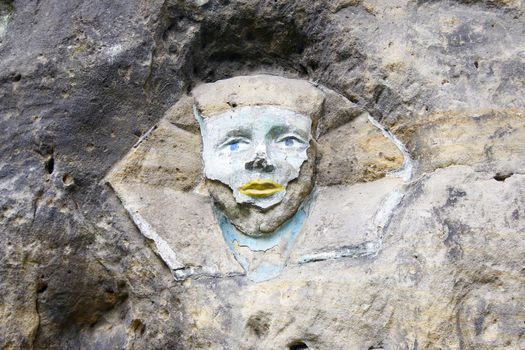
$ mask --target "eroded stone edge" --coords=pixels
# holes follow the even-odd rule
[[[334,250],[301,256],[298,260],[299,265],[307,263],[344,258],[356,258],[377,255],[383,244],[383,236],[381,233],[390,221],[395,210],[405,195],[405,191],[395,189],[383,200],[372,221],[372,229],[376,231],[375,235],[378,239],[375,241],[367,241],[357,245],[349,246],[344,246]],[[403,164],[399,169],[389,172],[386,176],[399,177],[405,185],[412,180],[416,165],[405,145],[392,133],[370,115],[367,116],[370,123],[381,131],[383,135],[395,145],[403,155]]]

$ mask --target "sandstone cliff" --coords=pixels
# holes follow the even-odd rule
[[[302,0],[148,0],[80,1],[74,0],[0,0],[0,264],[0,349],[525,349],[525,6],[521,0],[391,0]],[[241,274],[193,277],[177,281],[152,242],[141,234],[105,178],[110,171],[179,99],[199,83],[258,72],[312,80],[339,92],[391,132],[405,147],[414,163],[414,173],[390,221],[381,227],[381,249],[373,255],[343,255],[298,262],[278,279],[256,285]],[[322,154],[318,167],[333,167],[334,175],[317,177],[318,183],[334,191],[327,201],[337,213],[337,186],[354,186],[355,193],[373,193],[388,172],[401,164],[404,158],[396,149],[385,145],[383,135],[367,120],[342,112],[341,123],[319,141]],[[182,170],[195,169],[195,157],[188,157]]]

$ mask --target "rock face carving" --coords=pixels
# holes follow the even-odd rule
[[[211,84],[204,84],[194,90],[194,112],[200,121],[203,140],[203,157],[208,190],[219,208],[233,225],[243,233],[254,237],[272,234],[295,214],[313,187],[315,160],[315,147],[311,147],[312,133],[322,112],[324,97],[323,92],[306,81],[272,76],[248,76],[231,78]],[[231,150],[231,141],[239,141],[232,146],[239,149]],[[266,191],[275,192],[270,195],[261,196]]]
[[[272,106],[261,106],[251,107],[247,106],[228,111],[217,116],[209,117],[202,121],[201,131],[203,139],[203,149],[204,171],[207,179],[217,180],[230,187],[237,203],[249,203],[261,209],[267,209],[281,202],[286,194],[286,187],[288,183],[298,177],[301,165],[308,159],[307,152],[310,140],[311,121],[309,117],[284,109]]]
[[[315,186],[315,177],[330,178],[330,169],[315,169],[322,153],[329,154],[337,145],[331,143],[333,130],[340,132],[345,124],[374,128],[385,144],[385,152],[393,148],[399,153],[403,150],[397,141],[363,111],[335,92],[303,80],[264,75],[237,77],[199,86],[188,96],[181,99],[151,133],[143,139],[109,175],[108,179],[132,217],[145,236],[154,240],[159,254],[172,270],[178,280],[197,274],[246,274],[249,279],[256,282],[276,278],[287,265],[344,257],[358,257],[377,253],[381,246],[381,230],[391,218],[392,210],[403,196],[403,181],[411,175],[408,155],[400,172],[402,179],[392,177],[378,180],[375,186],[359,190],[343,185],[338,188]],[[194,168],[181,171],[175,159],[182,157],[198,159],[202,156],[203,169],[193,160]],[[202,181],[190,180],[200,173],[204,174]],[[202,155],[198,146],[199,138],[202,142]],[[148,177],[139,176],[147,171]]]
[[[218,99],[199,100],[194,106],[194,114],[200,125],[203,144],[204,175],[216,206],[216,215],[226,242],[236,259],[248,273],[249,278],[255,281],[264,280],[277,276],[284,267],[290,251],[307,215],[304,201],[313,188],[315,153],[310,147],[312,126],[318,119],[324,101],[322,91],[305,81],[269,76],[239,77],[212,84],[208,84],[197,89],[196,96],[216,96],[219,89]],[[288,186],[293,180],[294,186]]]

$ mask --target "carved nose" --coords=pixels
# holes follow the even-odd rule
[[[271,164],[270,164],[264,155],[258,154],[257,155],[254,160],[245,163],[245,169],[250,170],[257,170],[265,172],[271,172],[276,168]]]

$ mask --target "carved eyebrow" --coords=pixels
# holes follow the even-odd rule
[[[268,135],[269,135],[275,138],[281,136],[285,134],[293,134],[297,135],[301,138],[306,141],[309,139],[308,134],[302,130],[296,128],[292,126],[284,124],[285,125],[277,125],[272,127],[268,133]]]

